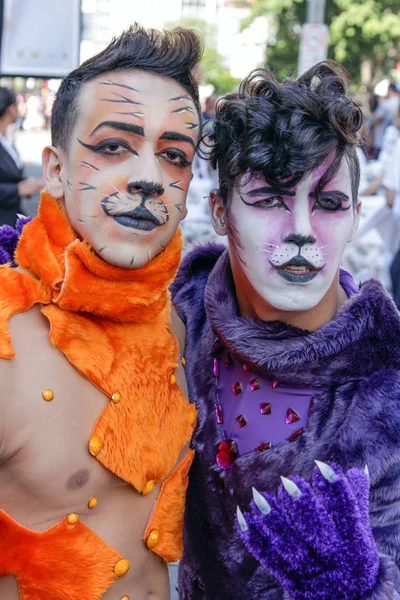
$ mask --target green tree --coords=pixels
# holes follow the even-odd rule
[[[400,54],[400,0],[326,0],[325,22],[329,25],[329,41],[328,56],[339,61],[347,67],[354,79],[362,78],[367,82],[374,82],[394,68]],[[252,5],[251,14],[243,23],[244,28],[259,16],[268,16],[275,36],[267,46],[265,63],[281,77],[291,73],[296,69],[301,29],[301,25],[306,22],[307,0],[258,0]]]
[[[199,31],[203,39],[205,47],[203,56],[200,64],[201,68],[201,84],[206,85],[211,84],[218,95],[232,91],[237,87],[240,81],[232,76],[223,56],[219,54],[215,47],[217,35],[217,29],[216,25],[210,24],[201,19],[193,18],[183,18],[180,21],[166,24],[166,29],[171,29],[175,27],[180,26],[192,29]]]

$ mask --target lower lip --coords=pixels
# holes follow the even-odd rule
[[[303,274],[290,272],[282,269],[276,269],[277,274],[286,281],[292,283],[307,283],[313,280],[319,273],[319,271],[315,271],[309,272]]]
[[[144,231],[152,231],[158,226],[149,220],[139,219],[127,216],[119,215],[121,216],[114,216],[113,219],[119,224],[124,226]]]

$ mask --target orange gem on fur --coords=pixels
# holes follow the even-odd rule
[[[118,392],[114,392],[111,397],[112,401],[116,404],[120,402],[121,400],[121,394]]]
[[[125,559],[121,559],[121,560],[117,562],[114,568],[114,573],[117,577],[121,577],[125,575],[129,570],[130,568],[130,564],[129,560]]]
[[[92,497],[89,501],[88,504],[88,508],[91,509],[95,508],[97,505],[98,501],[96,497]]]
[[[42,397],[44,400],[48,402],[53,400],[54,396],[54,395],[53,391],[49,389],[46,389],[42,391]]]
[[[100,452],[102,448],[102,444],[101,439],[95,436],[90,439],[89,444],[89,449],[90,453],[94,456],[97,456]]]
[[[154,480],[149,480],[146,484],[144,488],[142,493],[143,495],[144,496],[150,493],[154,488],[155,483]]]
[[[182,355],[181,360],[181,362],[184,367],[186,365],[186,361],[184,357]]]
[[[67,516],[67,520],[68,524],[73,525],[75,525],[79,520],[79,518],[77,514],[75,513],[71,513],[71,514]]]
[[[175,385],[177,380],[175,374],[172,374],[170,378],[171,384]]]
[[[159,530],[155,529],[150,532],[146,542],[148,548],[151,549],[155,547],[158,542],[160,537],[160,533]]]

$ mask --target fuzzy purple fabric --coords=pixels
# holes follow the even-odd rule
[[[0,264],[10,263],[12,267],[16,268],[17,265],[14,259],[14,254],[24,226],[33,219],[31,217],[19,216],[17,219],[15,228],[8,225],[4,225],[0,227]]]
[[[335,481],[327,481],[316,466],[313,475],[313,488],[301,478],[294,476],[291,480],[297,485],[299,497],[292,497],[281,484],[277,496],[269,493],[263,495],[271,511],[263,515],[253,500],[249,512],[244,515],[248,529],[239,532],[248,549],[281,584],[294,600],[330,600],[334,588],[336,600],[356,600],[361,598],[375,586],[379,569],[379,556],[371,529],[369,517],[369,477],[360,469],[350,469],[345,475],[338,466],[331,465],[337,477]]]
[[[186,375],[190,393],[198,407],[198,425],[192,443],[196,453],[190,475],[185,518],[184,555],[180,565],[179,586],[181,600],[280,600],[290,597],[265,567],[248,552],[236,528],[236,506],[249,511],[252,485],[259,490],[276,494],[280,484],[280,476],[299,476],[310,483],[315,459],[338,464],[344,470],[369,467],[371,482],[369,515],[374,537],[380,556],[379,570],[375,586],[363,595],[363,600],[387,600],[400,598],[400,578],[397,566],[400,560],[400,320],[396,307],[378,282],[370,281],[363,285],[359,293],[349,300],[332,321],[313,334],[278,322],[264,322],[239,318],[228,254],[222,246],[199,247],[185,257],[172,289],[174,303],[187,328],[186,357]],[[213,350],[218,339],[227,350],[265,376],[287,385],[310,386],[319,390],[305,433],[292,442],[286,441],[263,452],[251,452],[239,457],[229,471],[221,472],[215,461],[218,446],[223,441],[215,420],[214,405]]]

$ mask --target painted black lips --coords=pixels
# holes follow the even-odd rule
[[[160,226],[161,225],[154,215],[143,206],[139,206],[134,210],[116,215],[111,213],[108,209],[106,200],[102,200],[101,204],[104,211],[108,216],[112,217],[115,221],[121,225],[144,231],[150,231]]]
[[[325,263],[322,267],[318,268],[313,265],[307,259],[300,255],[296,255],[285,263],[277,267],[270,261],[271,266],[277,271],[277,274],[285,280],[291,283],[307,283],[313,280],[324,267]],[[308,268],[310,272],[300,273],[294,273],[285,269],[292,267],[299,267],[303,266]]]

